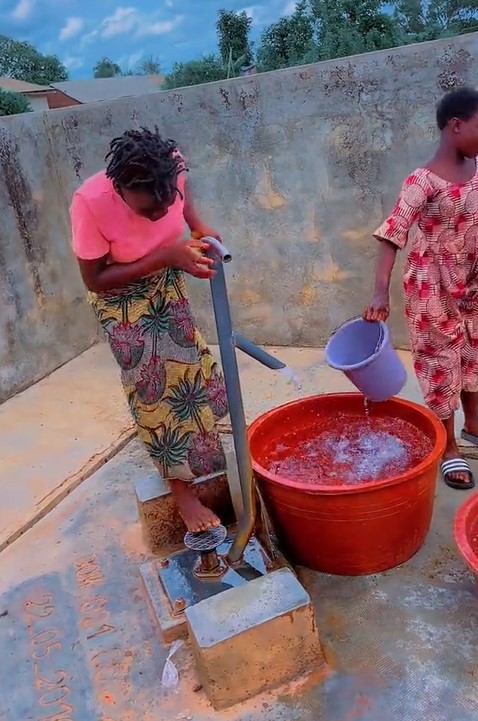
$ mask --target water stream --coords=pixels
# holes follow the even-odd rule
[[[279,369],[280,373],[287,379],[288,383],[293,384],[296,390],[300,393],[303,389],[302,383],[299,377],[295,371],[291,367],[286,366],[286,367]]]

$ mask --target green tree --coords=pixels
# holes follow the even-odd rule
[[[290,16],[281,18],[276,22],[269,26],[262,35],[257,53],[257,63],[260,71],[269,71],[300,64],[307,61],[311,62],[318,58],[318,49],[314,42],[315,28],[315,22],[308,0],[301,0],[297,5],[294,13]]]
[[[139,63],[137,70],[138,74],[145,75],[159,75],[161,72],[161,67],[159,62],[152,54]]]
[[[108,78],[120,76],[122,73],[121,67],[115,62],[107,57],[103,57],[98,61],[94,67],[93,72],[95,78]]]
[[[4,90],[0,88],[0,116],[8,116],[31,111],[32,109],[25,97],[21,94]]]
[[[165,77],[164,89],[170,89],[189,86],[226,79],[226,70],[219,58],[214,55],[208,55],[196,60],[183,63],[175,63],[171,73]]]
[[[218,40],[218,46],[219,52],[223,65],[228,68],[228,76],[235,75],[237,70],[241,67],[250,65],[253,61],[253,48],[249,37],[252,24],[252,19],[245,11],[237,12],[221,9],[218,13],[216,28]]]
[[[388,3],[379,0],[310,0],[310,6],[317,30],[317,42],[320,52],[320,59],[324,60],[393,47],[400,44],[401,36],[396,22],[391,14],[385,11]]]
[[[399,0],[395,4],[394,16],[404,36],[406,42],[410,43],[447,37],[460,34],[478,26],[478,0],[432,0],[428,2],[424,0]]]
[[[55,55],[43,55],[32,45],[25,41],[18,41],[0,34],[0,76],[9,77],[24,81],[46,86],[54,82],[60,82],[68,79],[68,73],[65,67]]]

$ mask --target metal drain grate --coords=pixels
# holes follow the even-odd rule
[[[206,553],[214,550],[224,542],[227,536],[227,528],[221,525],[215,528],[212,528],[202,532],[193,533],[187,532],[184,538],[184,545],[191,550],[197,551],[201,553]]]

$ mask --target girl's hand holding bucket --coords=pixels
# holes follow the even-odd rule
[[[376,294],[369,305],[365,309],[363,315],[363,319],[370,322],[377,322],[382,321],[384,322],[388,319],[390,311],[389,298],[387,294],[379,295]]]

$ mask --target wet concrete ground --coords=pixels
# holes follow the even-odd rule
[[[96,718],[106,721],[170,721],[174,719],[236,719],[240,721],[426,721],[475,721],[478,711],[476,640],[478,636],[478,595],[454,548],[450,530],[455,510],[464,497],[440,485],[433,529],[424,550],[405,567],[377,577],[354,579],[328,577],[306,571],[299,573],[314,600],[321,634],[331,669],[325,678],[281,689],[278,696],[269,694],[228,712],[214,713],[201,692],[194,692],[196,680],[187,647],[178,654],[180,685],[176,694],[161,689],[161,676],[167,651],[161,646],[140,580],[139,565],[150,557],[143,546],[137,521],[132,482],[148,461],[134,441],[0,556],[0,646],[2,650],[0,693],[3,721],[89,721]]]
[[[474,721],[478,716],[478,594],[454,546],[451,529],[456,509],[470,494],[452,491],[439,482],[433,527],[424,549],[404,567],[376,577],[348,579],[300,571],[300,578],[313,596],[320,632],[329,663],[328,674],[269,693],[227,712],[213,713],[197,683],[187,645],[177,654],[180,682],[177,692],[168,692],[160,686],[165,657],[141,582],[139,566],[150,558],[141,539],[132,483],[144,472],[149,461],[134,440],[0,555],[0,717],[1,721],[171,721],[175,719],[259,721]],[[324,390],[320,368],[307,377],[319,392]],[[262,396],[275,392],[273,377],[260,385]]]

